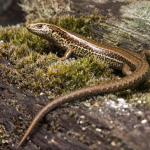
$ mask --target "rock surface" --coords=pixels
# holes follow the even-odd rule
[[[80,100],[75,103],[67,104],[60,107],[54,111],[49,113],[43,119],[25,144],[23,150],[39,150],[39,146],[41,149],[66,150],[100,150],[146,150],[150,149],[150,111],[148,106],[140,105],[144,100],[146,94],[149,99],[149,81],[147,88],[140,89],[136,91],[133,90],[132,97],[131,94],[127,94],[128,99],[123,92],[122,95],[116,94],[119,96],[109,95],[94,97],[81,102]],[[28,0],[23,0],[25,5],[22,6],[27,13],[27,19],[48,19],[54,16],[74,15],[76,16],[93,14],[93,11],[103,15],[108,16],[107,22],[97,23],[93,23],[93,34],[96,39],[100,39],[101,36],[110,44],[115,43],[115,45],[137,50],[149,48],[149,35],[150,18],[149,1],[127,0],[56,0],[48,0],[49,4],[45,6],[46,0],[41,1],[33,0],[32,3]],[[30,85],[26,85],[26,89],[19,88],[17,82],[12,83],[12,80],[15,80],[15,71],[12,78],[8,75],[10,70],[16,70],[15,65],[16,62],[11,60],[14,58],[8,58],[7,51],[5,53],[1,53],[0,58],[0,129],[0,149],[8,150],[9,149],[13,149],[19,141],[32,119],[41,108],[49,102],[49,98],[42,93],[37,96],[27,88]],[[31,68],[36,67],[29,62],[34,58],[33,51],[31,57],[23,56],[21,57],[22,53],[27,55],[25,50],[28,50],[28,46],[24,45],[23,52],[19,50],[13,53],[13,46],[11,51],[16,59],[18,55],[23,59],[17,61],[21,63],[25,57],[27,70],[31,75]],[[138,107],[135,106],[126,102],[126,100],[131,98],[139,103]],[[13,43],[26,42],[22,38]],[[38,66],[43,65],[41,59],[37,63]],[[20,86],[25,81],[20,79]],[[20,35],[13,33],[15,38]],[[21,72],[25,76],[25,69]],[[38,56],[43,54],[37,52]],[[4,72],[4,67],[6,70],[6,75]],[[7,30],[10,32],[13,30]]]

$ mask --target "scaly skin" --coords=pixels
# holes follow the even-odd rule
[[[115,48],[111,48],[103,45],[98,45],[79,36],[69,32],[61,28],[51,24],[39,23],[35,24],[31,24],[26,27],[29,31],[50,41],[52,41],[66,51],[65,56],[62,58],[65,59],[69,57],[71,53],[76,54],[76,55],[81,57],[88,56],[92,56],[100,60],[102,60],[109,64],[111,67],[122,70],[127,76],[124,77],[120,80],[111,81],[108,83],[103,83],[102,85],[98,85],[81,89],[79,90],[74,91],[69,94],[55,99],[51,102],[46,105],[35,117],[19,143],[17,147],[18,148],[20,148],[30,134],[33,129],[39,122],[48,112],[65,103],[80,99],[88,96],[92,96],[104,93],[110,93],[119,91],[139,85],[139,84],[145,80],[149,74],[149,64],[144,58],[137,54],[133,52],[125,50]]]

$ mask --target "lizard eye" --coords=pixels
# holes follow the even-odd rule
[[[38,26],[38,28],[42,28],[42,24],[38,24],[37,28]]]

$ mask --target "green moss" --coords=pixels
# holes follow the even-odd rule
[[[52,83],[52,89],[53,89],[58,85],[62,88],[61,91],[71,90],[80,88],[86,86],[90,85],[89,82],[91,79],[96,78],[94,79],[101,77],[99,76],[104,76],[104,71],[106,68],[106,66],[104,64],[96,62],[96,60],[91,62],[92,61],[88,58],[84,58],[76,61],[72,61],[67,63],[64,62],[64,63],[61,62],[53,65],[48,68],[47,73],[48,77]]]
[[[61,62],[56,54],[57,50],[56,48],[56,53],[51,53],[51,48],[48,43],[48,42],[28,32],[25,27],[12,27],[0,28],[0,40],[3,40],[4,42],[3,46],[1,46],[0,57],[3,57],[9,61],[12,66],[10,67],[6,65],[1,64],[0,67],[3,71],[3,75],[9,78],[10,82],[17,84],[17,86],[23,89],[27,89],[32,90],[36,94],[40,94],[38,93],[43,92],[49,95],[53,95],[55,96],[59,94],[65,93],[88,86],[94,85],[100,83],[104,79],[110,78],[112,77],[111,73],[106,64],[102,63],[95,59],[89,58],[83,58],[75,60],[71,59]],[[62,18],[56,21],[54,19],[53,23],[72,31],[90,37],[92,29],[91,30],[93,22],[98,21],[103,25],[104,18],[94,16],[90,16],[92,17],[88,17],[74,18],[75,17]],[[126,97],[128,99],[132,99],[132,94],[127,92]],[[108,31],[109,25],[104,24],[103,29]],[[149,100],[147,97],[147,103]]]
[[[77,33],[83,35],[87,37],[90,37],[92,33],[91,31],[92,31],[93,24],[96,22],[103,22],[107,19],[106,18],[100,15],[99,16],[97,15],[92,15],[90,16],[82,16],[78,18],[74,17],[68,17],[60,18],[56,24],[75,33]]]
[[[27,86],[34,91],[51,91],[51,90],[56,94],[61,93],[79,88],[90,85],[90,80],[94,78],[97,79],[101,76],[107,75],[105,74],[107,73],[103,71],[106,69],[106,66],[95,61],[91,62],[87,59],[89,58],[85,58],[75,61],[71,61],[65,62],[55,61],[54,63],[50,63],[46,66],[42,67],[37,67],[36,63],[24,66],[21,70],[21,74],[26,73],[31,73],[27,75],[29,76],[27,80],[26,78],[27,84],[22,84],[21,87],[25,87]],[[96,68],[100,71],[95,71],[97,70],[94,68]]]
[[[23,48],[24,49],[26,49],[30,48],[30,50],[38,51],[39,52],[43,52],[43,49],[45,49],[45,52],[47,48],[48,50],[48,46],[44,43],[46,43],[46,41],[37,36],[32,35],[34,34],[29,33],[25,27],[8,27],[2,28],[1,26],[0,31],[0,40],[4,41],[5,43],[9,43],[15,46],[18,46],[20,50],[18,50],[19,54],[21,51],[24,52]]]
[[[3,69],[3,75],[8,77],[10,80],[10,82],[17,84],[18,87],[31,90],[38,94],[41,92],[49,93],[49,91],[56,94],[59,94],[77,89],[82,87],[91,85],[99,82],[99,76],[108,76],[111,74],[106,71],[106,65],[95,60],[88,58],[84,58],[76,60],[68,60],[61,62],[56,54],[51,53],[47,53],[48,49],[50,49],[48,42],[30,33],[23,27],[7,27],[0,29],[0,40],[4,41],[1,52],[0,51],[1,56],[10,61],[12,67],[7,66],[2,64],[0,69]],[[74,19],[70,19],[73,23],[71,24],[75,26],[74,30],[83,26],[84,26],[84,22],[81,18],[80,20]],[[58,22],[63,26],[66,19]],[[68,21],[69,23],[69,18]]]
[[[62,27],[71,31],[77,33],[88,36],[90,32],[90,28],[89,30],[90,24],[90,20],[87,20],[83,18],[79,18],[69,17],[70,18],[65,18],[60,20],[58,24]]]

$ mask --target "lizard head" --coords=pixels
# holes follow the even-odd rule
[[[28,24],[26,27],[28,30],[29,31],[32,33],[42,37],[46,39],[47,39],[51,38],[53,31],[53,27],[52,26],[54,25],[43,23],[36,23],[34,24]]]

